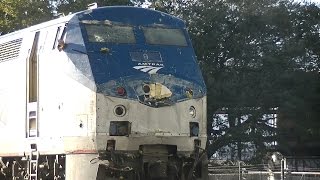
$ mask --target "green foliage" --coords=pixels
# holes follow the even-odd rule
[[[124,0],[101,0],[95,1],[91,0],[55,0],[43,0],[39,1],[31,0],[1,0],[0,7],[0,32],[3,34],[21,29],[33,25],[38,24],[42,22],[50,20],[54,18],[54,12],[68,14],[71,12],[76,12],[88,9],[87,8],[87,5],[97,1],[99,7],[103,6],[122,5],[132,5],[136,1]]]
[[[57,5],[57,9],[58,13],[62,13],[67,14],[76,12],[84,10],[86,10],[88,4],[97,3],[98,7],[106,6],[125,5],[133,5],[133,3],[129,0],[80,0],[76,1],[72,0],[56,0],[55,2]]]
[[[3,34],[24,28],[45,21],[52,19],[51,6],[48,1],[41,1],[19,0],[2,0],[0,4],[0,31]]]
[[[268,120],[263,118],[264,114],[269,113],[270,109],[277,107],[280,114],[292,115],[292,117],[282,121],[291,121],[295,123],[304,123],[298,136],[303,136],[305,131],[316,132],[307,127],[315,127],[314,123],[318,125],[319,113],[319,93],[316,84],[320,84],[318,72],[320,68],[319,51],[320,45],[319,32],[320,12],[319,8],[313,4],[303,5],[288,1],[253,0],[249,1],[221,1],[200,0],[198,1],[190,1],[188,7],[180,11],[182,16],[187,22],[207,85],[208,89],[208,132],[210,143],[208,150],[210,155],[223,146],[237,142],[253,142],[258,153],[266,151],[267,147],[263,142],[278,140],[282,139],[281,134],[273,136],[277,130],[268,124]],[[214,118],[217,111],[225,108],[224,113],[228,113],[228,119],[225,123],[229,126],[222,125],[219,119]],[[245,115],[251,117],[241,123],[240,119]],[[265,132],[272,136],[264,136]]]

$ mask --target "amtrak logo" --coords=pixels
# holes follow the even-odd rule
[[[141,71],[146,73],[153,74],[157,73],[158,71],[164,67],[165,66],[161,63],[138,63],[138,66],[134,66],[133,68]]]
[[[151,74],[153,74],[158,73],[156,72],[163,68],[163,67],[146,66],[134,66],[133,68],[141,71],[144,72]]]

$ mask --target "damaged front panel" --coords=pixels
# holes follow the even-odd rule
[[[112,80],[108,82],[103,84],[97,85],[97,92],[106,95],[106,96],[121,97],[117,92],[117,87],[124,87],[126,90],[126,94],[125,98],[138,101],[146,105],[154,107],[158,107],[172,105],[175,103],[180,102],[191,99],[196,99],[200,98],[204,96],[206,92],[204,88],[192,82],[179,78],[173,76],[171,75],[155,74],[150,76],[140,76],[124,77],[117,80]]]

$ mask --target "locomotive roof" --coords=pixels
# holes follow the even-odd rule
[[[92,19],[93,16],[95,20],[99,20],[103,21],[106,20],[122,22],[122,23],[126,23],[126,21],[130,21],[127,23],[134,24],[143,25],[152,24],[156,22],[163,24],[174,26],[184,27],[185,25],[184,21],[176,17],[166,13],[159,11],[155,10],[136,7],[130,6],[114,6],[110,7],[104,7],[98,8],[91,10],[87,10],[77,13],[79,19],[84,19],[88,20]],[[159,22],[159,18],[163,18],[160,20]],[[88,15],[89,13],[90,11],[90,15]]]
[[[172,26],[185,27],[184,21],[176,17],[166,13],[160,11],[149,9],[137,7],[129,6],[108,6],[106,7],[101,7],[94,9],[90,9],[78,12],[62,17],[48,21],[35,25],[10,33],[0,36],[0,42],[3,40],[15,35],[23,34],[24,31],[30,32],[31,31],[36,31],[49,26],[70,21],[74,16],[80,17],[84,20],[88,20],[88,16],[92,18],[92,14],[95,14],[95,20],[106,20],[106,17],[102,14],[108,15],[107,20],[114,20],[120,22],[124,21],[124,20],[128,21],[133,19],[135,20],[133,24],[149,24],[154,18],[158,18],[154,15],[163,16],[165,24],[171,23]]]

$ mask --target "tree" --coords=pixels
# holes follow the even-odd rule
[[[301,82],[296,79],[296,75],[311,74],[303,76],[305,82],[304,86],[310,87],[310,99],[319,98],[319,94],[311,84],[317,82],[316,78],[312,78],[319,70],[319,8],[313,4],[303,5],[288,1],[267,1],[263,0],[241,1],[220,1],[201,0],[197,1],[189,1],[188,7],[181,11],[182,17],[189,23],[189,29],[208,88],[208,133],[210,142],[208,150],[210,156],[223,146],[233,143],[238,143],[241,147],[242,141],[253,142],[257,149],[257,153],[262,155],[268,148],[263,142],[279,140],[280,136],[263,136],[267,132],[272,135],[277,131],[270,125],[264,115],[276,107],[283,114],[295,113],[299,106],[301,112],[316,114],[314,117],[320,117],[309,106],[305,106],[302,102],[304,97],[299,94],[299,88],[295,86]],[[221,124],[220,128],[212,128],[215,113],[220,109],[226,109],[228,114],[228,120],[219,122],[219,117],[213,125]],[[307,122],[305,118],[296,116],[292,121],[302,121]],[[290,109],[289,106],[299,101],[299,104]],[[240,119],[244,116],[250,116],[245,121]],[[242,151],[239,146],[237,151]]]
[[[293,78],[282,79],[287,85],[291,86],[291,91],[286,91],[288,96],[286,102],[285,100],[281,106],[281,110],[279,114],[280,117],[278,133],[279,135],[279,143],[284,153],[285,153],[291,156],[320,156],[320,145],[318,140],[320,137],[320,124],[319,120],[320,114],[320,75],[316,73],[296,72],[292,74]]]
[[[3,0],[0,4],[0,31],[3,34],[21,29],[26,27],[46,21],[52,19],[51,6],[51,4],[47,1],[40,1],[20,0]]]
[[[99,7],[105,6],[122,5],[128,5],[132,6],[134,4],[129,0],[107,0],[109,1],[101,0],[96,1],[88,0],[81,0],[76,1],[72,0],[56,0],[57,8],[58,13],[62,13],[67,14],[85,10],[87,9],[87,5],[92,4],[90,3],[96,2]]]
[[[87,5],[97,1],[98,6],[124,5],[134,5],[130,0],[112,0],[106,1],[102,0],[98,1],[86,0],[82,1],[66,0],[43,0],[39,1],[27,0],[2,0],[0,4],[0,33],[4,34],[18,30],[33,25],[53,19],[56,11],[59,13],[69,14],[71,12],[76,12],[81,11],[87,9]]]

